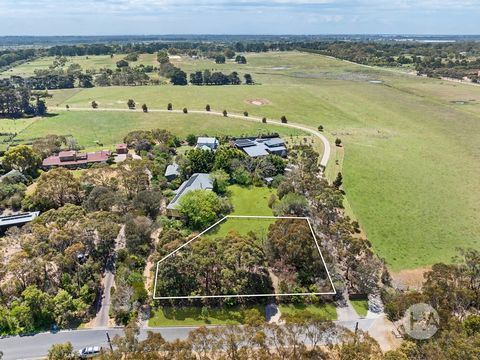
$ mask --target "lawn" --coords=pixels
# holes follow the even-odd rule
[[[350,302],[357,313],[360,317],[366,317],[369,308],[368,307],[368,300],[350,300]]]
[[[337,314],[336,309],[334,305],[329,303],[314,305],[294,304],[280,304],[279,309],[283,317],[284,316],[294,316],[309,315],[324,320],[337,320]]]
[[[395,72],[368,68],[317,55],[294,52],[279,53],[247,54],[248,65],[227,64],[218,65],[206,60],[179,59],[174,62],[188,72],[208,68],[229,72],[236,69],[242,77],[248,71],[259,84],[254,86],[192,86],[176,87],[170,86],[94,88],[69,91],[53,91],[54,97],[48,101],[50,105],[88,107],[93,99],[103,107],[125,108],[127,99],[132,98],[138,103],[145,103],[151,108],[166,108],[167,103],[172,102],[175,108],[204,109],[207,102],[214,110],[234,112],[248,111],[252,115],[279,119],[283,114],[292,122],[315,126],[324,125],[326,136],[333,142],[336,137],[342,138],[343,149],[334,149],[333,158],[339,160],[339,166],[331,161],[326,172],[331,179],[341,169],[350,211],[358,218],[376,253],[385,260],[391,270],[426,267],[440,261],[450,262],[458,247],[480,248],[480,143],[480,87],[448,83],[444,81],[416,77]],[[25,131],[29,137],[59,129],[64,132],[89,133],[83,138],[90,147],[97,139],[110,144],[120,138],[127,129],[163,125],[180,133],[195,132],[203,126],[191,128],[181,121],[165,120],[144,121],[152,114],[139,120],[138,115],[102,114],[94,118],[78,115],[62,115],[45,129],[36,124]],[[246,131],[237,128],[239,121],[230,127],[226,125],[214,130],[212,134]],[[254,99],[263,99],[266,105],[259,106],[249,103]],[[382,80],[384,84],[372,84],[368,80]],[[454,101],[467,100],[462,106]]]
[[[272,210],[268,206],[268,201],[272,195],[276,193],[276,189],[272,189],[267,187],[243,187],[236,185],[228,187],[229,194],[234,210],[231,215],[266,216],[273,216]],[[263,239],[267,232],[269,225],[273,223],[274,219],[268,219],[230,218],[215,228],[207,235],[217,237],[223,237],[229,232],[233,230],[244,236],[250,232],[256,233],[259,239]]]
[[[235,136],[248,135],[252,136],[274,132],[278,132],[284,136],[301,135],[302,131],[277,126],[206,115],[169,113],[117,112],[106,112],[82,111],[78,112],[70,111],[59,111],[58,115],[40,119],[32,124],[17,136],[16,141],[29,143],[35,139],[49,134],[68,135],[75,137],[79,144],[88,149],[112,148],[117,143],[122,142],[124,137],[128,132],[139,129],[147,129],[162,128],[170,131],[183,139],[188,134],[218,136],[224,134]]]
[[[246,308],[230,308],[226,307],[218,308],[208,308],[205,314],[202,314],[202,308],[198,307],[184,307],[180,308],[168,307],[162,307],[152,311],[151,317],[149,321],[149,326],[153,327],[168,326],[186,326],[219,325],[234,324],[236,325],[244,323],[245,310],[254,308],[260,311],[261,314],[265,314],[265,308],[259,304],[258,306]]]

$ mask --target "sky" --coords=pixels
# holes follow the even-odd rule
[[[480,0],[210,0],[0,0],[0,35],[150,35],[173,34],[353,34],[480,34]]]

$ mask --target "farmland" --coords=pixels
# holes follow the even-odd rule
[[[360,66],[317,55],[297,53],[267,53],[247,56],[248,65],[227,64],[219,66],[208,60],[172,59],[173,63],[188,72],[205,69],[251,73],[258,86],[188,86],[184,87],[162,86],[115,87],[53,91],[49,106],[89,108],[92,100],[97,101],[100,108],[126,108],[126,102],[130,97],[140,104],[145,103],[151,108],[165,108],[170,101],[175,108],[204,109],[210,103],[212,110],[242,113],[278,119],[285,114],[291,122],[308,125],[315,128],[320,124],[325,127],[325,133],[332,141],[339,136],[345,146],[332,155],[341,164],[336,167],[333,160],[327,173],[332,178],[343,164],[344,185],[350,210],[358,219],[378,255],[385,258],[391,270],[425,267],[441,261],[449,262],[459,246],[479,248],[480,218],[478,207],[480,202],[479,179],[480,171],[480,87],[455,84]],[[181,136],[193,132],[213,135],[257,133],[263,126],[242,121],[195,115],[60,111],[58,116],[37,120],[16,138],[24,141],[54,132],[74,135],[80,144],[88,148],[98,147],[98,142],[110,147],[132,129],[163,127]],[[261,100],[262,106],[256,105],[253,100]],[[285,135],[285,130],[275,129]],[[382,81],[374,84],[371,80]]]
[[[248,135],[256,135],[271,132],[278,132],[285,136],[292,135],[301,135],[303,132],[293,129],[286,129],[276,126],[250,122],[244,122],[238,123],[226,118],[194,114],[156,113],[100,112],[74,112],[60,111],[57,116],[46,118],[38,118],[15,139],[20,142],[30,142],[36,138],[54,133],[64,135],[73,135],[80,145],[92,150],[96,149],[111,148],[116,144],[123,141],[123,137],[129,132],[136,129],[145,129],[164,128],[182,138],[191,133],[218,136],[225,134],[229,134],[233,136]]]

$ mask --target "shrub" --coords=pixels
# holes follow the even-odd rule
[[[211,108],[209,104],[207,104],[205,108],[206,111],[209,112],[211,111]]]
[[[243,115],[246,117],[250,116],[248,115],[250,114],[246,111],[244,111]]]
[[[135,109],[136,105],[134,100],[133,99],[129,99],[127,103],[128,108],[132,110],[133,109]]]
[[[188,145],[192,146],[196,144],[197,138],[194,134],[189,134],[188,136],[187,134],[186,140],[188,144]]]
[[[324,128],[323,125],[319,125],[318,127],[318,131],[323,132]]]
[[[170,102],[167,106],[167,110],[170,111],[173,109],[173,106]]]
[[[267,123],[267,118],[265,117],[262,118],[262,123]]]
[[[281,118],[281,122],[283,123],[287,123],[287,119],[285,115],[284,114]]]
[[[143,112],[146,113],[148,112],[148,108],[146,104],[143,104],[142,107]]]
[[[186,108],[187,107],[183,108],[183,113],[186,114],[188,113],[188,109]]]
[[[91,105],[93,109],[97,109],[98,107],[98,103],[96,101],[92,101]]]
[[[342,145],[342,140],[340,138],[336,138],[335,143],[336,146],[339,147]]]
[[[223,116],[226,117],[228,116],[227,110],[224,110],[223,112]]]

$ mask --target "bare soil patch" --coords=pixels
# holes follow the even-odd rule
[[[395,273],[391,273],[393,286],[397,288],[406,289],[411,289],[420,290],[422,286],[424,279],[424,274],[431,269],[429,268],[420,268],[416,269],[406,269]]]
[[[245,100],[245,102],[251,105],[260,106],[268,105],[272,103],[267,99],[247,99],[249,100]]]

